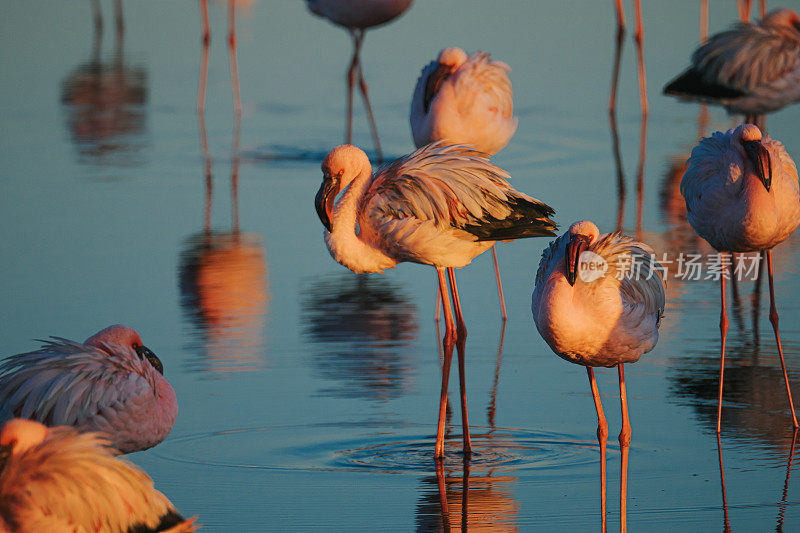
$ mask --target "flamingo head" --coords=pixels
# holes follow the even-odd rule
[[[567,231],[568,237],[567,246],[565,256],[567,280],[573,287],[577,278],[580,256],[582,252],[586,250],[596,241],[599,236],[599,230],[595,224],[587,220],[574,222]]]
[[[744,154],[752,165],[759,179],[769,193],[770,190],[772,177],[771,159],[769,152],[762,142],[762,133],[758,127],[752,124],[741,124],[734,132],[734,139],[739,141],[742,147]]]
[[[362,171],[365,166],[369,168],[369,161],[367,155],[358,147],[351,145],[341,145],[330,151],[323,161],[321,167],[323,175],[323,180],[315,198],[315,207],[320,220],[328,231],[332,231],[332,226],[334,202],[338,194],[351,183],[356,176]]]
[[[779,26],[792,28],[796,31],[800,32],[800,15],[794,10],[787,8],[778,8],[765,15],[761,22],[762,25],[771,26]]]
[[[430,74],[426,82],[424,101],[424,108],[427,113],[432,101],[436,96],[443,82],[467,60],[467,54],[461,48],[455,47],[449,47],[441,50],[436,60],[437,66]]]
[[[8,421],[0,431],[0,473],[11,455],[17,455],[40,444],[45,438],[47,434],[47,427],[39,422],[19,418],[15,418]]]
[[[146,359],[159,373],[163,375],[163,365],[159,358],[148,348],[143,343],[138,333],[132,328],[119,324],[108,327],[89,337],[83,344],[103,349],[109,343],[125,346],[131,348],[137,355],[141,359]]]

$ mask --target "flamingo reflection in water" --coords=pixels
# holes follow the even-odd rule
[[[693,229],[724,257],[726,252],[741,252],[766,251],[770,296],[770,317],[778,348],[794,427],[798,427],[779,332],[773,280],[772,248],[790,236],[800,223],[800,192],[795,164],[780,142],[770,139],[753,124],[744,124],[725,133],[718,132],[702,141],[693,149],[688,168],[681,182],[681,192],[686,202],[687,218]],[[720,277],[721,287],[721,311],[720,324],[721,346],[717,425],[717,434],[721,426],[726,337],[728,326],[725,286],[726,274]]]
[[[477,52],[468,56],[461,48],[449,47],[440,52],[437,59],[424,67],[415,87],[411,104],[410,119],[412,133],[417,149],[434,141],[446,141],[472,145],[479,151],[491,156],[504,148],[517,129],[518,119],[513,116],[513,93],[508,73],[510,69],[507,64],[491,59],[489,53]],[[495,247],[492,251],[503,320],[507,318],[506,308]],[[437,297],[436,320],[439,314]]]
[[[176,420],[178,408],[175,392],[163,375],[163,363],[143,342],[137,331],[122,325],[113,325],[98,332],[82,343],[54,337],[38,350],[9,357],[0,363],[0,423],[15,417],[34,419],[51,426],[67,425],[107,433],[114,447],[125,453],[147,449],[163,441],[170,432]]]
[[[82,432],[67,426],[49,428],[37,422],[21,419],[11,419],[0,429],[0,531],[14,531],[20,533],[82,531],[128,532],[133,531],[157,531],[184,533],[195,531],[194,519],[185,520],[167,498],[153,486],[153,482],[146,473],[134,464],[120,458],[102,433]]]
[[[323,390],[323,394],[338,397],[371,399],[382,402],[398,397],[407,392],[412,365],[407,353],[417,334],[416,308],[404,295],[401,288],[390,283],[386,279],[366,276],[339,275],[314,282],[304,292],[302,304],[306,334],[319,348],[313,359],[313,367],[325,378],[338,384]]]
[[[80,65],[63,80],[61,86],[61,102],[65,110],[67,127],[80,155],[95,164],[114,166],[133,166],[138,164],[135,155],[144,143],[139,138],[146,128],[147,72],[142,66],[128,66],[124,60],[123,35],[121,28],[121,6],[118,15],[118,28],[113,56],[110,61],[101,61],[102,22],[99,29],[96,22],[91,60]],[[96,20],[103,21],[97,10]]]
[[[308,8],[314,14],[327,19],[331,22],[346,29],[353,39],[353,55],[347,71],[347,102],[345,143],[352,144],[353,91],[357,77],[372,135],[374,146],[379,162],[383,162],[383,157],[376,124],[368,94],[368,86],[364,78],[360,55],[361,47],[367,29],[383,25],[402,15],[411,5],[414,0],[306,0]]]
[[[336,261],[357,273],[383,271],[405,261],[427,264],[436,267],[445,316],[444,363],[435,452],[435,457],[442,458],[444,453],[444,429],[450,364],[455,344],[458,350],[464,454],[471,452],[466,405],[464,357],[466,330],[461,310],[454,269],[466,265],[498,240],[513,240],[519,238],[552,235],[556,224],[548,217],[554,213],[549,206],[512,188],[508,182],[508,174],[473,149],[462,145],[447,146],[440,142],[426,146],[380,169],[374,175],[369,160],[363,151],[352,145],[340,146],[331,151],[322,163],[323,181],[316,197],[317,212],[326,230],[324,234],[326,245]],[[448,296],[446,274],[449,279],[455,313],[454,321]],[[341,199],[335,203],[336,196],[343,191]]]
[[[608,430],[595,380],[593,366],[618,367],[623,426],[619,436],[622,456],[621,477],[621,523],[624,532],[626,521],[627,462],[631,431],[628,415],[623,364],[636,362],[641,356],[654,348],[658,339],[658,329],[665,306],[665,289],[660,265],[653,260],[653,251],[649,246],[619,233],[600,234],[598,229],[591,221],[580,221],[572,224],[567,232],[555,241],[543,252],[537,273],[532,299],[532,311],[537,330],[555,353],[566,360],[586,367],[598,417],[597,433],[601,455],[601,509],[603,531],[606,527],[605,490],[605,455]]]
[[[208,148],[204,116],[201,112],[199,118],[201,141],[205,164],[205,196],[204,227],[201,232],[186,239],[180,258],[178,270],[182,306],[187,316],[197,329],[203,342],[207,361],[200,369],[223,373],[247,371],[261,366],[264,342],[263,337],[266,315],[270,298],[264,249],[259,235],[241,231],[239,226],[238,199],[239,157],[238,152],[240,124],[238,113],[235,120],[231,167],[232,230],[220,230],[212,228],[213,164]]]
[[[740,23],[730,29],[712,36],[709,41],[694,52],[691,65],[688,69],[665,86],[664,93],[684,99],[705,102],[724,106],[732,113],[746,114],[745,122],[763,126],[756,116],[776,111],[787,105],[800,100],[800,16],[794,10],[782,8],[771,11],[758,24]]]

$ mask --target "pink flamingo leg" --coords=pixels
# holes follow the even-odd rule
[[[750,15],[752,7],[752,0],[738,0],[737,5],[738,8],[740,21],[744,23],[749,23]]]
[[[608,107],[610,114],[614,114],[616,107],[616,99],[619,76],[622,45],[626,28],[624,10],[622,0],[616,0],[615,4],[616,6],[618,26],[617,27],[615,56],[612,79],[612,85],[610,94]]]
[[[467,332],[462,313],[455,275],[454,268],[447,268],[455,312],[456,328],[456,342],[458,357],[460,396],[462,423],[463,452],[466,456],[471,453],[471,442],[469,430],[467,407],[465,375],[465,345]]]
[[[499,297],[501,306],[502,320],[505,322],[507,319],[506,307],[503,290],[499,268],[499,265],[496,252],[496,244],[492,246],[492,253],[495,271]]]
[[[346,121],[346,131],[345,144],[352,144],[352,129],[353,107],[353,92],[356,76],[356,71],[358,67],[360,47],[361,43],[361,35],[358,30],[350,30],[354,48],[351,60],[347,73],[347,98]]]
[[[793,404],[788,376],[781,343],[779,331],[779,319],[775,303],[773,280],[772,250],[766,250],[768,266],[768,275],[770,298],[770,307],[769,318],[773,327],[781,363],[789,404],[792,414],[793,427],[798,429],[798,424]]]
[[[602,533],[606,533],[607,529],[606,512],[606,445],[608,433],[608,427],[604,414],[594,374],[592,367],[586,367],[590,383],[591,390],[598,418],[597,436],[600,448],[600,472],[601,482],[600,486],[601,508],[601,523]]]
[[[720,323],[721,345],[721,354],[720,373],[718,397],[718,413],[716,431],[718,435],[721,431],[721,420],[722,402],[725,360],[725,356],[726,334],[728,329],[729,323],[727,316],[726,309],[725,276],[720,277],[721,283],[721,308]]]
[[[441,306],[441,295],[438,289],[438,284],[437,287],[436,295],[435,314],[435,321],[438,325]]]
[[[103,22],[102,15],[100,7],[99,0],[92,0],[92,8],[94,21],[95,33],[100,34],[103,30]]]
[[[621,533],[625,533],[627,528],[626,524],[627,496],[627,476],[628,456],[631,437],[631,429],[628,414],[626,391],[624,376],[624,366],[621,362],[618,367],[621,409],[622,413],[622,428],[619,436],[619,440],[621,448],[621,467],[620,490],[620,509]]]
[[[238,65],[236,48],[237,44],[235,25],[235,4],[234,0],[228,0],[228,19],[229,25],[228,40],[230,60],[231,81],[234,100],[234,109],[237,114],[241,114],[242,109],[239,80]]]
[[[709,8],[709,0],[701,0],[700,15],[700,43],[701,45],[706,43],[708,39],[708,30]]]
[[[203,30],[202,43],[203,44],[200,76],[198,92],[198,96],[197,107],[198,113],[202,113],[205,107],[207,79],[208,71],[210,47],[210,30],[207,0],[200,0]]]
[[[639,77],[640,93],[640,102],[642,115],[648,115],[648,107],[647,88],[645,66],[643,52],[643,44],[644,34],[642,22],[641,4],[641,0],[635,0],[634,4],[636,20],[636,28],[634,36],[637,49],[637,60]]]
[[[116,30],[119,37],[124,33],[124,24],[122,4],[121,0],[115,0],[114,5],[115,16]]]
[[[363,68],[360,61],[360,55],[357,60],[357,70],[359,81],[359,87],[363,98],[365,109],[366,110],[374,145],[377,155],[379,164],[382,163],[384,160],[381,148],[377,127],[368,93],[368,86],[363,74]],[[359,45],[359,49],[364,36],[363,30],[360,30]]]
[[[444,353],[442,369],[442,381],[436,439],[434,457],[441,460],[444,456],[444,436],[449,378],[451,364],[456,334],[447,286],[444,269],[437,267],[440,294],[442,299],[444,309],[445,329],[445,333],[443,339],[443,349]]]

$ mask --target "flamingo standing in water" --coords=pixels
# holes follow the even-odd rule
[[[740,113],[746,115],[746,122],[753,123],[756,116],[775,111],[787,105],[800,100],[800,15],[791,9],[782,8],[771,11],[758,24],[740,23],[725,31],[714,35],[693,53],[691,67],[664,87],[664,93],[686,99],[722,105],[731,113]]]
[[[410,120],[413,139],[418,148],[435,141],[445,140],[472,145],[479,151],[491,156],[504,148],[517,129],[518,119],[513,114],[513,93],[508,73],[510,69],[506,63],[492,60],[487,52],[477,52],[469,56],[460,48],[450,47],[441,51],[436,60],[424,67],[417,82],[411,103]],[[507,318],[506,309],[496,252],[492,246],[493,257],[503,320]]]
[[[718,132],[703,140],[692,150],[687,169],[681,181],[681,192],[686,204],[688,221],[694,230],[724,257],[725,252],[743,252],[766,251],[770,294],[770,321],[773,327],[784,376],[794,427],[798,428],[780,339],[773,283],[772,248],[789,237],[800,224],[800,195],[797,170],[794,162],[781,143],[766,136],[754,124],[743,124],[724,133]],[[721,363],[718,398],[718,411],[716,431],[720,434],[726,336],[728,324],[725,306],[725,272],[721,277]]]
[[[658,329],[665,306],[665,289],[660,267],[653,259],[653,250],[647,245],[620,233],[599,234],[597,226],[589,221],[580,221],[572,224],[567,232],[555,241],[543,252],[536,276],[532,300],[533,319],[540,334],[556,354],[568,361],[586,366],[598,419],[597,433],[601,454],[601,507],[603,532],[606,528],[605,507],[605,458],[608,429],[592,367],[617,367],[618,371],[622,416],[622,429],[619,436],[622,456],[621,479],[621,520],[625,531],[627,467],[627,458],[631,435],[624,376],[624,363],[636,363],[641,356],[654,348],[658,340]],[[580,266],[590,264],[601,269],[583,270]]]
[[[107,433],[114,448],[126,453],[147,449],[163,441],[170,432],[176,420],[178,408],[175,392],[163,376],[163,366],[158,357],[144,345],[138,333],[130,327],[114,325],[100,331],[82,343],[54,337],[38,350],[9,357],[0,364],[0,422],[15,417],[34,419],[50,426],[67,425]]]
[[[464,453],[471,451],[466,408],[464,358],[466,333],[453,269],[469,264],[473,258],[491,247],[498,240],[554,235],[555,223],[549,218],[554,212],[548,205],[511,188],[508,173],[491,163],[479,152],[465,145],[447,145],[437,141],[372,173],[370,161],[363,151],[353,145],[343,145],[332,150],[322,163],[323,180],[315,201],[317,212],[325,228],[326,246],[335,260],[356,273],[383,271],[405,261],[430,265],[436,268],[445,316],[444,361],[435,452],[435,458],[443,458],[445,417],[450,364],[455,343],[458,349]],[[445,274],[449,279],[455,313],[455,324],[450,305]],[[335,198],[342,191],[341,199],[334,204]]]
[[[149,531],[195,532],[194,519],[185,520],[167,498],[155,488],[149,476],[137,466],[117,457],[105,436],[95,432],[80,432],[76,428],[65,426],[49,428],[38,422],[22,419],[13,419],[5,423],[0,432],[0,531],[33,532],[99,531],[116,532]]]
[[[353,91],[357,76],[372,134],[375,149],[379,160],[383,160],[377,129],[368,94],[368,86],[365,80],[360,60],[360,52],[366,30],[387,23],[403,14],[411,5],[414,0],[307,0],[308,9],[314,14],[326,18],[335,24],[344,28],[350,33],[354,45],[353,55],[347,73],[347,110],[345,143],[350,144],[352,139]]]

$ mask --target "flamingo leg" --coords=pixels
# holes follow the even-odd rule
[[[722,497],[724,524],[724,531],[726,533],[730,531],[726,493],[726,489],[721,442],[721,437],[719,433],[717,433],[718,453],[718,457],[720,472],[720,477]]]
[[[631,437],[631,428],[628,413],[626,391],[624,376],[624,366],[621,362],[618,366],[620,397],[622,416],[622,428],[619,436],[619,440],[621,449],[621,467],[620,490],[620,509],[621,533],[626,533],[627,486],[627,476],[628,456]]]
[[[642,23],[641,0],[635,0],[634,4],[636,21],[636,27],[634,37],[635,42],[636,42],[640,92],[640,102],[642,115],[648,115],[648,107],[647,88],[645,66],[643,52],[643,48],[644,32]]]
[[[441,296],[437,286],[436,294],[435,315],[435,321],[438,325],[439,321],[439,317],[441,308]]]
[[[496,250],[496,244],[492,246],[492,252],[493,260],[495,271],[499,297],[501,306],[502,320],[505,322],[507,319],[506,307],[503,290],[501,278],[499,269],[499,265]]]
[[[237,54],[237,47],[235,15],[235,0],[228,0],[228,41],[230,60],[229,58],[230,65],[231,79],[234,102],[234,109],[237,114],[241,114],[242,108],[240,90]]]
[[[759,17],[762,18],[766,15],[766,0],[759,0]]]
[[[116,26],[116,30],[118,35],[122,35],[124,32],[124,24],[122,4],[121,0],[115,0],[114,3],[115,20]]]
[[[494,379],[490,393],[490,401],[487,410],[488,422],[492,432],[496,429],[495,421],[497,393],[503,356],[503,349],[506,325],[505,320],[501,324],[501,329],[495,365]]]
[[[720,322],[721,346],[721,351],[720,374],[718,396],[718,413],[716,431],[720,435],[721,427],[721,421],[722,401],[724,376],[725,354],[726,336],[729,324],[726,311],[725,276],[720,277],[721,283],[721,309]]]
[[[201,9],[203,29],[202,46],[202,57],[198,91],[197,110],[201,115],[204,111],[206,98],[206,91],[210,49],[210,29],[209,25],[207,0],[201,0]]]
[[[594,374],[592,367],[586,367],[590,383],[590,386],[598,418],[597,436],[600,448],[600,472],[601,482],[600,486],[601,508],[601,525],[602,533],[606,533],[607,529],[606,516],[606,445],[608,433],[608,427],[604,414]]]
[[[612,85],[608,104],[609,113],[613,115],[616,108],[616,101],[621,59],[622,51],[622,46],[624,39],[625,31],[625,21],[624,10],[621,0],[616,0],[618,22],[616,39],[615,55],[612,78]]]
[[[102,14],[99,2],[99,0],[92,0],[92,8],[94,23],[95,33],[100,34],[103,30],[103,23]]]
[[[748,23],[749,21],[752,5],[752,0],[738,0],[737,5],[738,8],[740,21],[744,23]]]
[[[768,277],[770,297],[770,307],[769,318],[773,327],[779,354],[790,407],[792,414],[793,427],[798,429],[798,424],[793,404],[788,376],[779,333],[779,319],[775,303],[773,277],[772,250],[766,250],[768,269]]]
[[[618,32],[624,33],[626,29],[626,23],[624,9],[623,0],[615,0],[615,5],[617,17],[618,28]]]
[[[345,144],[352,144],[352,129],[353,107],[353,92],[358,64],[358,59],[361,43],[361,39],[357,30],[349,30],[353,41],[353,55],[347,73],[347,98],[346,121],[346,129]]]
[[[363,74],[363,68],[360,61],[360,53],[357,62],[357,71],[359,80],[359,86],[363,99],[370,127],[374,145],[377,155],[379,164],[384,161],[378,133],[376,123],[369,98],[368,91],[368,86]],[[363,30],[360,30],[359,45],[359,51],[364,35]]]
[[[465,373],[465,346],[467,331],[463,318],[454,270],[452,267],[447,269],[453,299],[453,303],[455,311],[456,329],[456,344],[458,355],[460,398],[462,421],[463,452],[465,456],[471,453],[471,442],[469,428],[467,408]]]
[[[700,13],[700,43],[701,45],[706,43],[708,39],[708,30],[709,8],[709,0],[701,0]]]
[[[447,399],[450,370],[456,334],[448,292],[444,269],[437,267],[440,294],[442,299],[444,310],[445,328],[445,332],[442,343],[444,352],[442,370],[442,380],[439,409],[436,440],[434,457],[441,460],[444,456],[444,438],[445,422],[447,407]]]

